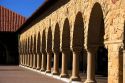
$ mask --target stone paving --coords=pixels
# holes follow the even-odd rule
[[[32,71],[28,69],[22,68],[24,67],[14,66],[0,66],[0,83],[66,83],[66,81],[61,81],[63,80],[56,79],[52,77],[47,75],[41,74],[37,72]],[[96,77],[97,83],[107,83],[107,77],[103,77],[99,76],[96,75]],[[86,79],[86,74],[84,74],[80,73],[81,80],[83,82],[77,82],[80,83],[84,82]],[[71,76],[70,74],[72,73],[70,71],[69,74]]]
[[[48,76],[44,75],[31,71],[28,70],[17,66],[0,66],[0,83],[66,83],[60,80],[55,79]]]

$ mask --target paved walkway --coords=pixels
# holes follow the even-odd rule
[[[55,79],[48,76],[44,75],[31,71],[28,70],[17,66],[0,66],[0,83],[66,83],[60,80]]]

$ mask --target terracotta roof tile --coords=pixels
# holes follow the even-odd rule
[[[5,32],[13,32],[17,31],[24,22],[25,22],[26,18],[8,9],[3,7],[4,6],[0,6],[0,32],[4,31]]]

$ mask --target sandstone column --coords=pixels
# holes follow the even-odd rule
[[[55,52],[54,53],[54,65],[53,69],[54,67],[53,71],[53,75],[58,75],[59,73],[59,53],[61,52],[57,51]]]
[[[45,71],[46,69],[46,52],[44,52],[46,51],[42,52],[42,60],[41,67],[41,71]]]
[[[108,83],[124,83],[123,80],[123,49],[122,42],[120,42],[116,43],[118,42],[113,43],[115,42],[111,43],[108,45]]]
[[[85,82],[86,83],[96,83],[95,76],[95,57],[96,49],[98,48],[91,47],[93,48],[89,48],[87,54],[87,78]]]
[[[22,65],[24,65],[24,42],[22,42]]]
[[[70,52],[67,50],[68,51],[64,50],[66,51],[62,51],[62,68],[60,77],[65,78],[66,78],[70,75],[68,75],[67,62],[67,56],[69,56]]]
[[[47,64],[46,73],[51,73],[51,63],[52,51],[48,51],[47,54]]]
[[[80,81],[81,80],[79,74],[79,60],[80,50],[79,49],[75,49],[74,51],[73,49],[73,57],[72,70],[72,75],[70,79],[70,80],[75,81]]]
[[[27,48],[27,65],[29,68],[29,57],[30,53],[29,52],[29,46],[30,48],[29,44],[30,46],[29,42],[30,44],[29,39],[28,37]]]
[[[37,66],[37,57],[35,56],[37,56],[35,52],[33,55],[33,68],[34,70]]]
[[[41,58],[40,55],[42,54],[38,53],[37,54],[37,69],[38,71],[41,67],[40,66],[41,61],[40,58]]]

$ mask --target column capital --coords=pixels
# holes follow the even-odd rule
[[[56,53],[60,52],[60,49],[54,49],[53,47],[52,52]]]
[[[48,53],[52,53],[52,51],[53,50],[49,49],[45,51]]]
[[[63,52],[67,52],[68,50],[68,53],[70,49],[71,51],[71,49],[67,47],[68,48],[61,48],[62,53]]]
[[[99,48],[95,46],[89,46],[91,47],[87,47],[86,51],[91,52],[95,51]]]
[[[71,47],[71,50],[75,52],[81,52],[83,49],[83,47],[77,46],[75,47]]]

